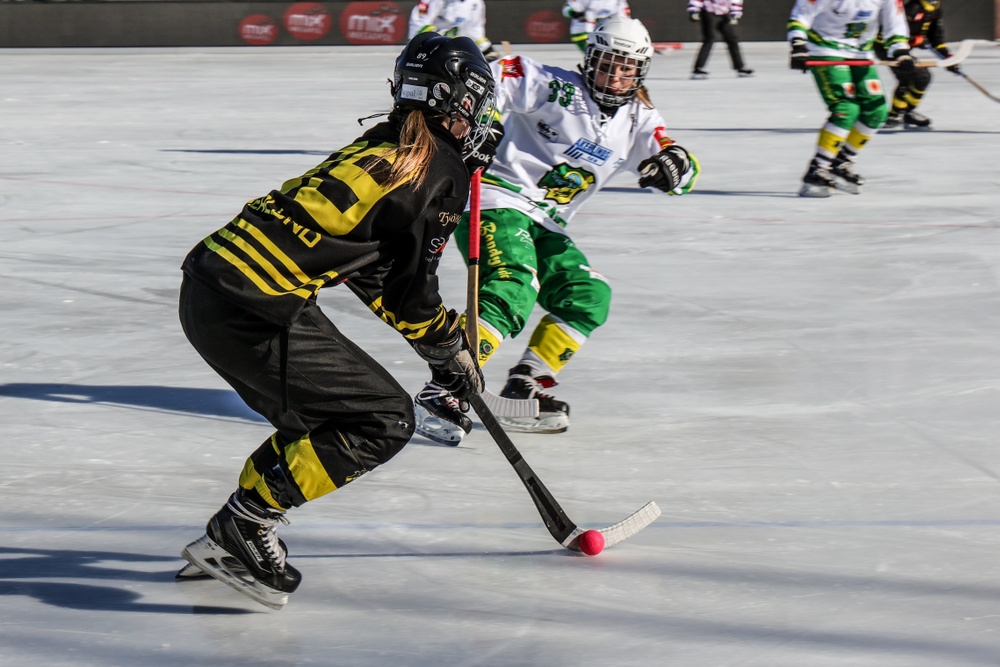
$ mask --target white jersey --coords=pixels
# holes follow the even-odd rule
[[[618,109],[613,117],[605,117],[586,89],[581,73],[544,65],[525,56],[509,56],[491,64],[496,82],[497,105],[502,114],[505,134],[492,165],[482,178],[481,205],[483,209],[515,208],[550,230],[561,232],[579,208],[616,174],[624,170],[636,172],[638,163],[673,143],[666,133],[664,120],[659,113],[634,99]],[[674,193],[682,194],[692,187],[697,173],[696,161]]]
[[[490,45],[485,35],[486,14],[484,0],[421,0],[411,11],[409,25],[409,38],[411,39],[420,32],[430,30],[452,37],[465,36],[472,39],[485,51]]]
[[[571,34],[590,33],[593,29],[596,22],[608,17],[618,15],[625,17],[630,17],[630,10],[627,0],[566,0],[564,7],[564,15],[569,17],[568,10],[573,10],[584,15],[578,18],[571,18],[569,30]]]
[[[797,0],[792,10],[788,24],[788,40],[799,37],[807,40],[809,53],[813,55],[852,58],[867,57],[872,50],[877,35],[881,32],[888,55],[893,58],[899,49],[908,46],[908,30],[906,17],[901,0]]]

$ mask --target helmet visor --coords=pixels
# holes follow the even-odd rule
[[[476,100],[467,97],[469,110],[468,114],[464,112],[458,114],[470,124],[471,128],[463,141],[462,157],[466,158],[479,148],[487,138],[489,129],[497,115],[496,109],[495,96],[492,90],[488,90]],[[463,100],[462,105],[466,106],[466,100]]]
[[[591,91],[596,101],[607,106],[619,106],[633,98],[643,82],[650,63],[648,58],[631,56],[604,49],[592,48],[587,63],[587,76]]]

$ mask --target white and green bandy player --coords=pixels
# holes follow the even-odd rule
[[[847,66],[836,63],[853,60],[870,60],[876,39],[880,32],[888,57],[897,60],[897,70],[912,73],[916,64],[910,53],[906,18],[899,0],[796,0],[788,24],[788,37],[791,47],[791,68],[812,73],[820,93],[831,114],[819,134],[816,153],[803,180],[799,195],[810,197],[827,197],[838,187],[854,194],[860,193],[865,180],[852,168],[857,154],[886,121],[888,108],[875,65]]]
[[[600,21],[589,37],[581,72],[544,65],[524,56],[508,56],[491,65],[497,84],[497,106],[502,115],[503,132],[497,131],[498,148],[495,160],[482,178],[479,313],[479,362],[485,364],[504,339],[520,334],[537,302],[547,313],[534,330],[519,362],[511,369],[501,397],[539,400],[539,417],[499,418],[507,429],[548,434],[567,430],[569,406],[541,391],[555,385],[557,375],[608,316],[611,294],[607,280],[592,266],[567,233],[570,221],[583,204],[622,170],[639,175],[639,185],[681,196],[692,189],[700,171],[698,161],[666,135],[664,120],[650,102],[643,85],[653,51],[648,32],[638,20],[617,16]],[[454,399],[432,382],[416,398],[417,432],[439,442],[456,445],[473,425]],[[454,235],[465,255],[467,250],[468,212]]]

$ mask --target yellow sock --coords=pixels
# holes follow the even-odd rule
[[[582,346],[586,340],[586,336],[571,327],[564,322],[549,314],[544,317],[535,328],[528,345],[528,349],[544,362],[556,374],[564,367],[569,360]]]
[[[849,131],[832,124],[828,122],[821,130],[818,138],[817,149],[817,154],[824,156],[831,160],[838,155],[845,140],[849,135]]]
[[[869,140],[876,134],[877,130],[873,129],[862,123],[857,122],[851,130],[846,140],[847,147],[855,154],[860,151]]]

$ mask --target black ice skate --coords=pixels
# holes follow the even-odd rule
[[[890,112],[882,128],[886,128],[890,129],[895,128],[900,128],[903,123],[903,119],[902,114],[896,111],[892,111],[894,112]]]
[[[539,407],[539,415],[535,417],[505,417],[497,416],[497,420],[509,431],[536,433],[558,433],[566,431],[569,425],[569,405],[541,391],[556,384],[554,379],[547,376],[533,377],[531,369],[528,365],[520,364],[510,369],[508,380],[500,395],[504,398],[517,399],[537,399]]]
[[[264,605],[279,610],[287,603],[288,595],[296,590],[302,579],[298,570],[286,563],[287,550],[275,533],[278,522],[287,523],[283,512],[255,503],[241,490],[233,494],[227,503],[206,525],[206,535],[187,546],[181,555],[200,570]],[[178,574],[179,579],[188,568],[184,568]],[[198,575],[191,571],[185,576]]]
[[[696,80],[703,80],[708,78],[709,74],[707,71],[699,68],[693,70],[691,75],[691,79]]]
[[[865,183],[865,179],[854,170],[852,161],[846,160],[837,160],[833,165],[830,172],[834,178],[836,188],[853,194],[860,194]]]
[[[754,74],[754,70],[744,67],[737,70],[737,76],[743,78],[752,77]]]
[[[460,410],[460,403],[450,393],[435,383],[429,382],[417,395],[414,408],[415,414],[415,429],[418,434],[441,444],[457,446],[467,433],[471,432],[473,424],[472,420]]]
[[[923,129],[930,129],[931,125],[931,120],[927,117],[914,111],[908,111],[903,116],[903,123],[906,128]]]
[[[830,173],[828,167],[821,165],[814,159],[803,179],[803,183],[799,192],[799,196],[804,197],[830,197],[836,185]]]

